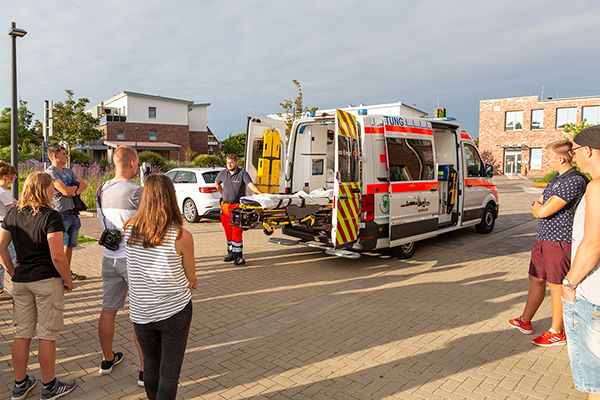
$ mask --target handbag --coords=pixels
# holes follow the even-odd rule
[[[76,195],[72,198],[73,200],[74,206],[74,210],[79,211],[84,211],[88,209],[88,208],[84,202],[80,197],[80,195]]]

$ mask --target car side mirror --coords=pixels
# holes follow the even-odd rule
[[[489,164],[485,164],[485,177],[490,178],[492,178],[494,175],[494,169],[493,165]]]

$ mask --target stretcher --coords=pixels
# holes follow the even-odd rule
[[[309,193],[299,192],[292,195],[272,194],[265,193],[242,197],[240,201],[240,208],[232,211],[231,225],[239,227],[245,230],[254,228],[260,224],[263,228],[264,233],[268,235],[272,234],[276,228],[288,225],[302,224],[309,227],[331,224],[331,215],[333,191],[329,190],[318,189]]]

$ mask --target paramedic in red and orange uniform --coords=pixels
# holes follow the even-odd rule
[[[259,190],[254,184],[246,171],[238,167],[238,162],[236,154],[228,154],[226,161],[226,170],[222,170],[218,175],[215,181],[216,188],[222,194],[221,205],[221,215],[220,219],[226,236],[228,253],[224,259],[225,262],[234,261],[235,265],[241,265],[245,264],[245,260],[243,256],[243,248],[242,237],[243,231],[241,228],[230,225],[232,209],[239,208],[240,197],[245,196],[246,186],[250,188],[254,193],[260,194]]]

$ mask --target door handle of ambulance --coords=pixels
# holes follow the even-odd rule
[[[348,200],[348,196],[346,195],[341,195],[343,196],[339,196],[339,200]]]
[[[468,187],[472,187],[473,186],[472,183],[468,183],[467,186]]]
[[[436,192],[438,190],[437,187],[433,187],[431,188],[430,189],[431,192]]]

